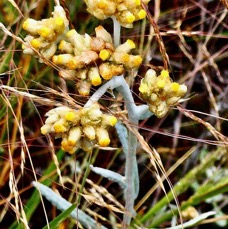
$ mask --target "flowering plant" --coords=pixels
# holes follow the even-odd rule
[[[160,118],[164,116],[169,111],[170,107],[176,104],[187,93],[187,87],[171,81],[169,74],[168,69],[163,69],[158,77],[153,69],[149,69],[141,81],[139,88],[140,96],[148,105],[144,105],[136,106],[129,87],[124,76],[131,71],[137,72],[143,61],[142,57],[137,54],[133,54],[132,50],[137,48],[134,41],[129,39],[120,45],[120,27],[132,28],[134,21],[140,20],[146,17],[146,12],[141,5],[141,2],[137,0],[130,1],[120,0],[113,1],[100,0],[94,1],[86,0],[87,10],[98,19],[103,20],[109,17],[113,18],[114,28],[114,37],[100,25],[95,28],[95,36],[91,36],[87,34],[80,35],[75,29],[69,29],[69,23],[64,10],[58,3],[55,7],[52,17],[38,21],[30,18],[24,21],[23,28],[29,33],[25,38],[25,44],[23,48],[25,54],[35,54],[42,63],[44,59],[52,62],[59,69],[59,76],[66,80],[74,81],[79,94],[83,96],[92,95],[83,108],[76,110],[66,106],[58,107],[51,110],[46,114],[47,118],[44,125],[40,128],[43,135],[52,134],[57,138],[61,138],[61,148],[71,154],[81,149],[87,152],[91,152],[95,146],[105,147],[109,145],[111,141],[108,131],[109,127],[115,127],[123,147],[126,158],[126,163],[125,176],[122,176],[112,171],[91,166],[91,168],[94,172],[119,183],[124,190],[124,195],[126,201],[124,219],[124,225],[129,225],[135,214],[134,209],[134,201],[137,197],[139,189],[139,182],[136,155],[136,151],[138,138],[136,134],[138,121],[153,114]],[[110,89],[116,89],[123,96],[127,110],[129,122],[134,125],[133,130],[127,130],[125,126],[113,115],[105,114],[101,111],[98,101],[105,92]],[[91,93],[91,87],[97,88],[95,93]],[[144,8],[149,1],[143,0]]]
[[[225,59],[228,46],[225,42],[226,34],[227,4],[225,0],[217,1],[156,1],[140,0],[30,1],[12,1],[2,0],[0,4],[0,104],[1,121],[0,126],[0,190],[2,211],[0,215],[1,226],[7,228],[41,228],[46,224],[45,228],[157,228],[170,226],[170,229],[195,227],[205,222],[206,217],[215,216],[209,221],[216,227],[224,227],[228,224],[225,216],[228,185],[226,164],[228,139],[222,134],[226,132],[227,114],[227,93]],[[206,205],[214,211],[203,213]],[[187,90],[189,95],[185,98]]]

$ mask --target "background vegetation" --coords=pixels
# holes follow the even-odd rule
[[[194,228],[206,228],[210,223],[210,228],[227,227],[228,211],[227,202],[228,181],[227,158],[228,100],[228,71],[227,67],[228,33],[227,0],[169,1],[152,0],[148,7],[160,31],[170,62],[170,69],[173,79],[188,86],[188,96],[177,108],[173,108],[167,116],[161,119],[154,117],[141,122],[139,128],[142,135],[159,154],[178,200],[181,210],[189,209],[182,214],[185,221],[191,218],[190,214],[197,215],[211,210],[217,212],[212,218],[203,221]],[[106,151],[97,149],[90,155],[80,151],[72,156],[60,150],[59,141],[41,135],[40,128],[44,121],[44,114],[58,103],[71,102],[82,106],[89,98],[78,96],[72,81],[66,83],[59,78],[56,70],[39,62],[31,56],[22,54],[21,43],[0,29],[0,195],[0,228],[24,228],[22,221],[31,228],[41,228],[46,225],[45,213],[50,223],[60,212],[43,198],[41,205],[40,196],[31,185],[36,176],[39,181],[48,186],[72,203],[80,203],[80,208],[108,228],[117,228],[121,224],[123,207],[122,192],[119,186],[89,171],[88,164],[122,172],[125,161],[120,144],[115,132],[112,133],[112,148]],[[162,189],[157,182],[149,156],[138,147],[138,160],[140,176],[140,194],[136,202],[137,216],[133,223],[139,227],[162,228],[170,227],[174,219],[179,220],[176,204],[168,183],[164,180],[164,188],[169,198],[168,202]],[[135,23],[133,29],[122,29],[122,41],[130,38],[139,46],[138,52],[144,57],[144,63],[131,86],[136,102],[142,105],[143,101],[138,96],[138,85],[148,66],[158,70],[162,69],[163,63],[158,41],[148,20]],[[16,37],[24,38],[26,33],[21,29],[24,19],[29,17],[39,20],[50,16],[54,6],[54,1],[12,1],[2,0],[0,4],[0,20]],[[96,26],[101,24],[112,33],[112,20],[99,21],[87,13],[85,4],[81,0],[73,1],[61,1],[62,6],[66,9],[72,25],[78,32],[92,35]],[[76,228],[76,222],[67,217],[58,228]],[[108,93],[101,102],[107,110],[112,104],[113,97]],[[121,98],[114,104],[121,106]]]

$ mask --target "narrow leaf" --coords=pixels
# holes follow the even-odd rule
[[[98,174],[108,179],[118,183],[124,190],[126,187],[126,185],[125,178],[121,175],[117,173],[110,170],[101,168],[99,167],[95,167],[91,165],[90,164],[90,169],[97,174]]]
[[[74,204],[72,205],[66,210],[59,215],[53,220],[49,223],[49,228],[47,225],[44,227],[42,228],[44,229],[53,228],[51,229],[55,228],[59,228],[60,224],[68,217],[69,217],[69,216],[74,209],[76,209],[76,205]]]
[[[53,204],[57,208],[62,211],[64,211],[69,208],[72,204],[60,196],[56,194],[53,190],[42,184],[38,182],[32,182],[33,186],[37,188],[45,198]],[[106,229],[106,227],[102,226],[101,226],[92,218],[81,210],[77,208],[71,214],[70,213],[71,217],[77,220],[86,228],[96,229],[100,227],[102,229]]]

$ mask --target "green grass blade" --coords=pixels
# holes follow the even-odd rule
[[[227,150],[224,148],[218,148],[216,151],[208,155],[203,162],[194,168],[184,177],[179,181],[177,185],[174,186],[173,190],[174,192],[177,196],[186,191],[190,186],[197,178],[200,174],[204,173],[207,168],[208,168],[226,154],[227,154]],[[150,220],[165,206],[174,199],[172,192],[170,190],[170,192],[153,206],[143,217],[139,218],[138,217],[139,222],[144,223],[148,220]],[[166,218],[163,219],[166,220]],[[172,212],[171,215],[173,214]]]
[[[76,208],[76,204],[71,205],[70,207],[60,214],[53,220],[49,223],[49,228],[46,224],[45,228],[44,226],[43,229],[48,229],[48,228],[52,229],[56,229],[59,228],[60,224],[68,217],[69,217],[72,211]]]

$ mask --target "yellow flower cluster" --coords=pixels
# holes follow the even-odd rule
[[[62,138],[61,146],[63,150],[70,153],[74,153],[77,149],[82,148],[86,152],[91,152],[95,144],[104,147],[109,146],[110,140],[108,132],[108,128],[116,124],[117,120],[114,116],[105,114],[102,113],[98,104],[94,104],[88,108],[82,108],[78,110],[73,109],[64,106],[53,109],[46,113],[47,118],[44,125],[41,128],[41,133],[45,135],[49,133],[53,133],[56,138]]]
[[[29,33],[24,40],[28,44],[22,46],[24,54],[36,55],[36,53],[30,48],[29,47],[30,45],[35,49],[41,53],[46,59],[50,59],[53,56],[57,49],[57,44],[66,31],[68,31],[68,27],[69,23],[66,17],[66,15],[64,9],[60,6],[55,6],[53,14],[53,17],[46,19],[44,19],[40,21],[29,18],[23,23],[23,29],[27,31]],[[42,59],[40,58],[40,62],[42,62]]]
[[[146,11],[142,9],[141,4],[141,0],[85,0],[85,4],[86,2],[88,9],[87,7],[88,12],[95,16],[96,17],[101,20],[103,20],[109,17],[115,16],[117,20],[123,27],[130,28],[133,26],[133,22],[139,20],[140,20],[146,17]],[[149,4],[147,3],[151,0],[142,0],[143,4]]]
[[[131,50],[135,48],[135,43],[131,40],[129,40],[115,48],[113,42],[111,35],[101,26],[98,26],[95,30],[95,37],[92,37],[87,34],[81,35],[74,29],[69,31],[68,27],[69,23],[64,10],[61,6],[56,6],[53,13],[53,17],[39,21],[28,18],[23,24],[24,29],[30,33],[26,36],[25,41],[28,45],[23,45],[24,53],[36,56],[36,53],[28,46],[30,45],[40,53],[47,59],[51,59],[55,65],[62,67],[58,74],[65,79],[70,79],[76,81],[76,86],[80,95],[86,96],[90,94],[90,90],[91,86],[97,86],[101,84],[103,80],[109,80],[114,76],[123,74],[126,70],[131,69],[138,68],[142,62],[142,59],[140,55],[134,55],[130,54]],[[40,58],[40,62],[42,62],[42,58]]]
[[[140,96],[148,103],[150,111],[154,113],[157,117],[161,118],[162,117],[168,112],[170,106],[174,105],[185,95],[187,91],[187,87],[183,84],[181,85],[175,82],[172,82],[169,76],[169,72],[166,70],[162,70],[159,76],[157,76],[155,71],[151,69],[149,69],[146,74],[144,78],[141,81],[140,88],[139,86]]]
[[[131,50],[135,48],[135,44],[132,40],[128,40],[124,43],[115,48],[113,42],[111,35],[101,26],[98,26],[95,30],[95,37],[92,37],[87,34],[83,35],[78,34],[74,29],[69,31],[66,35],[66,40],[61,40],[58,47],[62,54],[54,55],[52,58],[53,63],[64,68],[60,72],[60,76],[66,79],[69,79],[77,81],[76,86],[80,95],[89,95],[91,86],[97,86],[101,84],[103,80],[110,80],[114,76],[123,74],[128,69],[138,68],[142,62],[141,56],[130,54]]]

